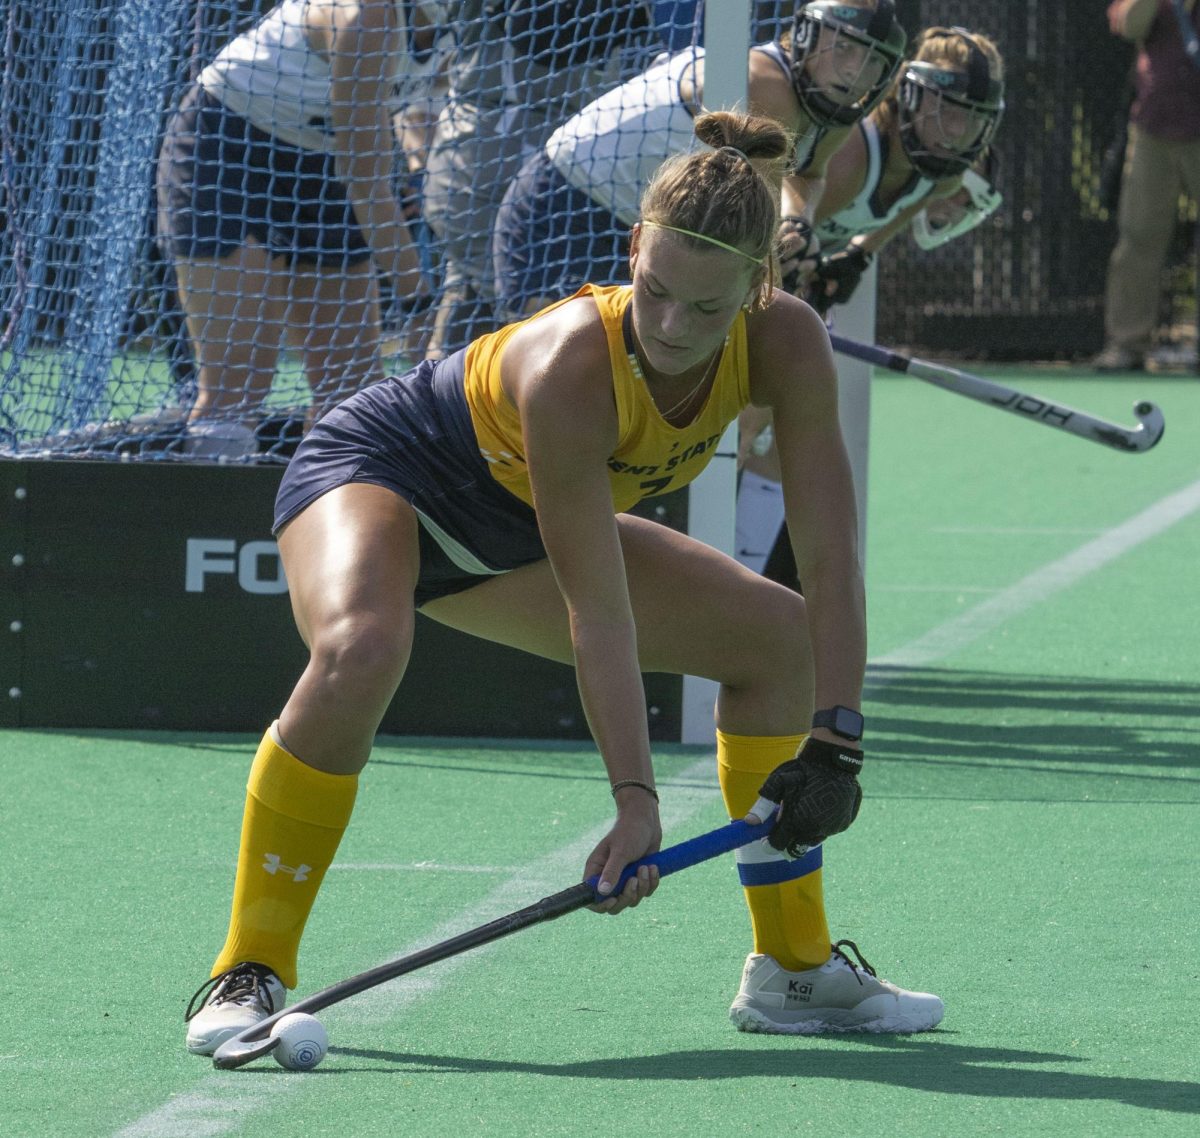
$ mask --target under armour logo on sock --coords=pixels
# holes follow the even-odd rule
[[[267,853],[265,857],[265,862],[262,868],[267,872],[273,875],[277,873],[290,874],[297,883],[305,881],[312,867],[306,864],[302,864],[296,868],[283,864],[279,855]]]

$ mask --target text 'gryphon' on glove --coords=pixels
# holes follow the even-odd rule
[[[863,795],[856,775],[863,763],[863,750],[809,738],[802,745],[796,758],[782,764],[769,775],[759,791],[761,797],[780,804],[779,818],[767,838],[771,846],[785,851],[792,857],[798,857],[827,838],[848,828],[857,816]]]

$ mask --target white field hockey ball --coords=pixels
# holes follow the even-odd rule
[[[271,1036],[279,1042],[272,1052],[276,1061],[286,1069],[296,1071],[312,1070],[323,1060],[328,1047],[328,1035],[321,1023],[313,1016],[302,1013],[293,1013],[283,1017],[272,1027]]]

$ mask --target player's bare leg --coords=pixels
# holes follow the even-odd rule
[[[287,270],[283,258],[273,258],[260,246],[251,242],[223,259],[180,259],[176,266],[177,281],[197,368],[198,395],[189,415],[189,452],[209,456],[239,457],[255,450],[253,426],[273,381],[282,338],[285,313],[282,278]]]
[[[368,758],[374,734],[408,662],[414,621],[412,599],[418,568],[416,518],[406,501],[378,486],[349,484],[322,495],[283,528],[280,547],[298,628],[310,649],[310,661],[276,723],[264,735],[250,773],[231,916],[226,942],[212,969],[211,978],[193,1000],[187,1039],[189,1051],[210,1055],[223,1041],[282,1007],[286,988],[297,986],[297,951],[309,912],[351,815],[359,771]]]
[[[793,757],[812,718],[813,676],[804,602],[798,594],[762,578],[694,539],[642,519],[624,515],[618,519],[643,670],[707,676],[721,684],[717,704],[718,771],[727,808],[733,818],[748,813],[768,772]],[[864,959],[832,945],[822,900],[821,846],[795,859],[763,843],[738,852],[739,869],[754,928],[755,951],[748,957],[730,1017],[741,1030],[799,1034],[839,1031],[908,1032],[930,1029],[941,1020],[943,1003],[936,996],[904,990],[879,979]],[[543,562],[496,578],[466,592],[434,602],[422,611],[448,625],[565,662],[572,658],[565,608],[548,564]]]

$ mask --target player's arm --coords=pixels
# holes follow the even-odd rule
[[[806,164],[795,174],[785,180],[784,187],[785,198],[789,190],[789,183],[794,187],[793,192],[804,202],[809,220],[814,221],[828,183],[827,175],[832,158],[846,143],[855,127],[850,125],[827,129],[820,136]]]
[[[771,408],[782,476],[786,516],[806,602],[814,659],[816,708],[860,708],[866,661],[865,595],[859,561],[857,508],[850,467],[838,419],[837,376],[827,332],[813,309],[795,298],[777,291],[769,308],[750,317],[752,332],[750,366],[753,379],[753,401]],[[813,737],[836,743],[836,736],[818,729]]]
[[[781,211],[783,215],[796,214],[804,217],[810,224],[814,224],[818,216],[818,211],[828,186],[828,173],[831,159],[845,144],[854,128],[849,126],[828,129],[822,132],[806,162],[797,170],[784,178],[781,197]]]
[[[819,192],[806,188],[803,192],[810,193],[809,214],[814,225],[834,216],[852,202],[861,190],[866,177],[867,155],[861,131],[853,126],[830,132],[820,141],[812,162],[821,172]],[[800,295],[810,285],[820,263],[820,257],[810,257],[791,280],[784,274],[783,283],[787,291]],[[803,176],[813,178],[811,167],[803,172]]]
[[[803,169],[785,176],[781,190],[781,222],[778,239],[781,278],[789,292],[799,288],[812,268],[819,250],[819,242],[813,230],[815,210],[825,190],[825,165],[830,153],[828,135],[819,138]],[[749,113],[774,119],[797,137],[799,147],[806,146],[805,134],[814,128],[801,109],[790,83],[775,64],[756,52],[751,52],[748,88]],[[839,145],[846,132],[839,131]]]
[[[811,230],[814,223],[816,210],[826,189],[826,180],[824,175],[813,175],[806,170],[786,176],[783,181],[781,189],[781,217],[786,218],[802,219]]]
[[[822,315],[832,306],[847,304],[876,254],[900,233],[908,231],[913,221],[931,200],[952,195],[961,187],[961,178],[957,177],[943,182],[921,200],[908,206],[887,224],[873,231],[853,237],[843,249],[821,258],[813,271],[809,300]]]
[[[395,136],[391,115],[393,90],[392,67],[394,54],[402,48],[393,0],[360,0],[356,3],[310,5],[309,19],[315,46],[328,56],[332,75],[333,150],[340,179],[346,184],[352,207],[379,270],[391,276],[397,295],[407,297],[427,290],[419,270],[419,258],[393,187]]]
[[[827,332],[813,308],[778,290],[766,311],[749,317],[752,399],[772,406],[788,526],[804,593],[813,660],[815,709],[860,708],[866,660],[865,599],[858,554],[856,509],[850,469],[838,422],[836,374]],[[796,758],[777,766],[760,788],[760,797],[781,804],[780,816],[769,836],[770,844],[795,856],[847,828],[856,818],[863,795],[856,776],[864,761],[862,748],[823,727],[812,729]]]
[[[540,532],[566,608],[580,696],[591,731],[613,784],[629,779],[654,786],[644,694],[638,657],[636,632],[606,463],[617,443],[617,419],[606,336],[592,300],[582,298],[523,328],[505,351],[503,381],[521,416],[526,457]],[[634,785],[616,793],[618,816],[614,830],[589,861],[588,869],[611,883],[626,863],[658,848],[661,835],[655,798]]]

